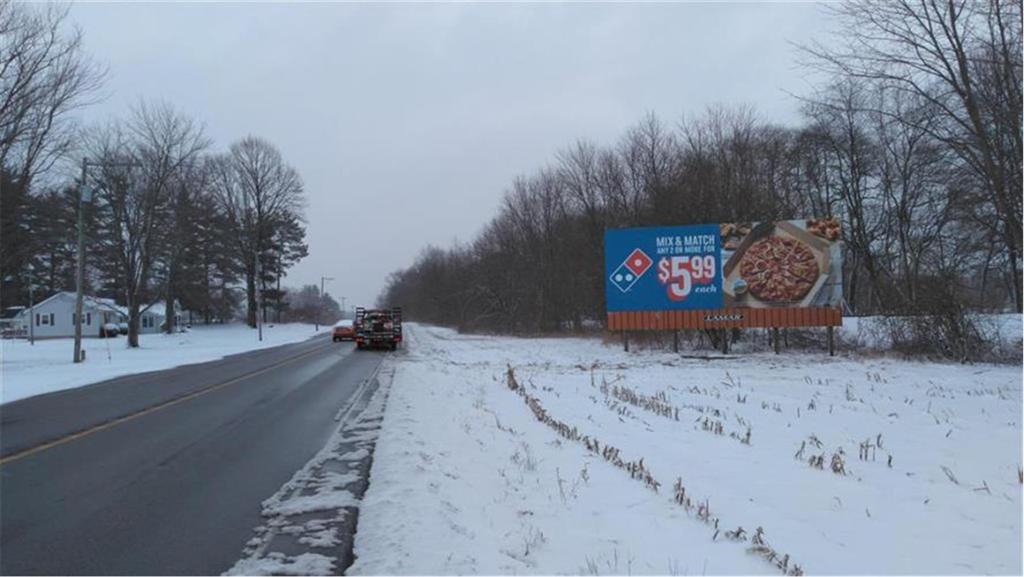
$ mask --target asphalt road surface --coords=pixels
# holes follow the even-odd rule
[[[381,361],[383,353],[355,352],[351,343],[336,344],[321,336],[306,342],[237,355],[216,361],[116,379],[81,388],[31,398],[0,406],[0,574],[146,574],[215,575],[231,568],[261,519],[261,502],[275,492],[322,447],[337,424],[334,416]]]

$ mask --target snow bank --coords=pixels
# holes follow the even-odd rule
[[[350,543],[369,465],[368,458],[378,435],[390,387],[391,375],[385,368],[365,380],[353,395],[349,403],[338,412],[337,420],[341,423],[324,447],[273,495],[264,501],[262,509],[263,522],[254,529],[254,537],[246,544],[240,560],[223,575],[270,575],[293,574],[326,575],[343,573],[350,560],[345,544]]]
[[[194,327],[186,333],[140,335],[140,348],[127,349],[125,336],[109,339],[83,338],[83,347],[87,352],[87,361],[81,365],[72,364],[73,339],[59,339],[37,340],[33,346],[24,340],[0,340],[0,404],[40,394],[78,387],[116,377],[218,359],[228,355],[305,340],[316,334],[311,324],[280,324],[264,327],[263,342],[258,341],[257,332],[242,324]]]
[[[398,363],[360,517],[351,574],[603,574],[777,574],[801,570],[813,574],[1021,574],[1021,375],[1019,367],[968,366],[803,354],[760,354],[710,360],[686,359],[667,353],[628,354],[593,339],[521,339],[459,335],[449,330],[407,324],[407,353]],[[605,456],[608,449],[632,467],[643,458],[642,470],[632,475]],[[759,526],[773,553],[758,553],[751,541]],[[508,389],[509,366],[524,395]],[[660,485],[656,493],[642,478],[647,473]],[[538,421],[538,406],[549,424]]]
[[[245,559],[237,563],[226,575],[293,575],[297,576],[310,575],[332,575],[334,568],[334,563],[331,558],[320,554],[307,552],[293,557],[287,556],[281,553],[275,553],[263,558],[255,559]]]

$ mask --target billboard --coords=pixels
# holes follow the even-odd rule
[[[842,274],[841,229],[837,219],[810,219],[769,222],[750,222],[606,230],[605,235],[605,289],[609,329],[659,329],[740,326],[830,326],[841,324]]]

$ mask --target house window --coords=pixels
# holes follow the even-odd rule
[[[87,312],[86,317],[86,324],[90,326],[91,326],[91,312]]]
[[[49,323],[49,318],[47,315],[43,315],[42,320],[42,324],[44,325],[48,325]]]

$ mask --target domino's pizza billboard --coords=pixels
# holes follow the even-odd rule
[[[638,328],[690,328],[710,326],[823,326],[841,323],[842,275],[841,229],[837,218],[765,222],[731,223],[606,230],[604,240],[606,303],[610,327],[625,317]],[[656,313],[647,315],[621,317],[626,313]],[[802,309],[797,315],[781,312],[789,309]],[[697,314],[672,314],[681,311]],[[656,327],[644,326],[654,322]]]
[[[718,225],[622,229],[605,231],[606,307],[608,311],[684,309],[713,309],[722,307],[722,288],[721,275],[717,273],[721,249]]]

